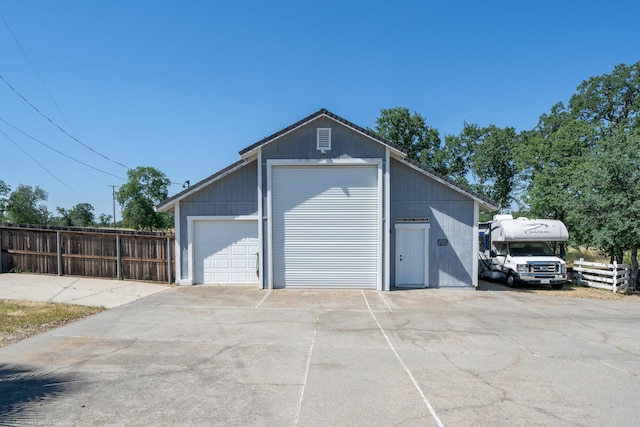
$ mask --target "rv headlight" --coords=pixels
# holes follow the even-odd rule
[[[560,270],[561,274],[566,274],[566,263],[565,265],[564,263],[560,265]]]
[[[526,264],[517,264],[517,272],[520,273],[525,273],[526,271]]]

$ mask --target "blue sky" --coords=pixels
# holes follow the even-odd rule
[[[464,122],[529,129],[558,101],[566,102],[583,80],[612,71],[618,63],[632,64],[640,60],[637,19],[640,14],[640,2],[628,0],[596,1],[446,1],[442,0],[356,1],[113,1],[17,1],[0,0],[0,75],[41,112],[99,155],[68,137],[23,102],[4,82],[0,83],[0,178],[15,189],[18,184],[38,185],[48,192],[48,210],[88,202],[95,206],[95,215],[112,212],[111,186],[125,183],[126,167],[153,166],[171,178],[170,196],[180,191],[183,181],[197,182],[239,159],[238,151],[324,107],[361,127],[373,127],[381,109],[401,106],[422,114],[442,135],[460,133]],[[92,167],[59,155],[41,142]]]

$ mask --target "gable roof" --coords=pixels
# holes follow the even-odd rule
[[[476,201],[487,211],[498,210],[500,206],[495,202],[454,181],[419,163],[407,157],[406,151],[396,144],[376,134],[370,130],[361,127],[323,108],[291,125],[243,149],[239,153],[242,159],[204,179],[157,205],[156,210],[161,211],[170,211],[174,205],[183,199],[238,169],[247,165],[252,161],[252,155],[265,145],[270,143],[309,123],[323,117],[329,118],[350,128],[355,131],[364,135],[379,143],[389,147],[394,153],[397,159],[412,168],[456,191]]]
[[[407,155],[406,151],[401,147],[391,141],[384,138],[367,129],[361,127],[339,116],[334,114],[323,108],[318,111],[279,131],[247,147],[239,152],[240,156],[244,158],[248,156],[259,148],[313,121],[323,117],[328,118],[345,125],[353,130],[366,136],[395,150],[404,156]]]

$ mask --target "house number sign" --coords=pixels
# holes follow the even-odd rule
[[[429,222],[429,218],[425,217],[421,217],[423,218],[396,218],[396,223],[427,223]]]

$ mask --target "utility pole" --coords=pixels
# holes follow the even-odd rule
[[[116,227],[116,219],[115,200],[115,188],[119,187],[115,185],[107,185],[112,188],[112,194],[113,214],[113,228],[115,231]]]

